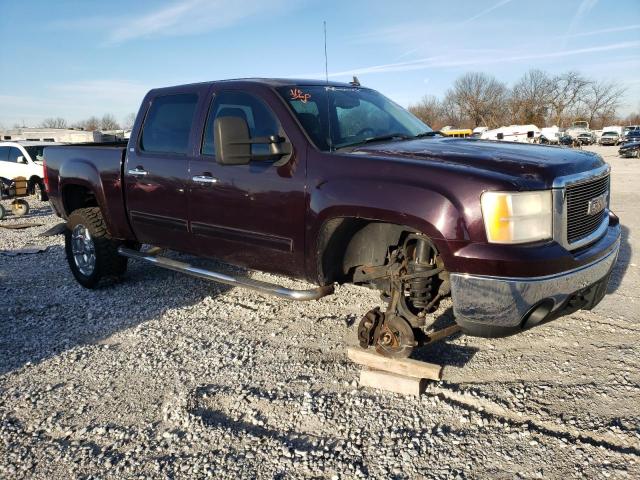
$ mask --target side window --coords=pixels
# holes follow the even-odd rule
[[[218,93],[214,98],[207,118],[202,146],[202,154],[215,156],[215,150],[213,130],[213,126],[216,118],[227,116],[240,117],[247,122],[251,138],[278,135],[280,130],[279,124],[274,114],[264,102],[253,95],[242,92],[232,91]],[[251,146],[253,154],[269,154],[269,145],[255,144]]]
[[[22,152],[17,148],[13,147],[10,148],[10,149],[8,161],[10,162],[17,163],[17,160],[19,156],[23,156]]]
[[[373,130],[374,133],[388,131],[390,126],[390,115],[379,107],[370,102],[361,99],[359,105],[353,108],[345,109],[338,107],[336,108],[340,130],[340,135],[343,140],[358,135],[364,130]]]
[[[0,147],[0,161],[8,161],[10,147]]]
[[[192,125],[198,97],[194,94],[177,94],[158,97],[154,99],[144,122],[140,143],[140,147],[143,151],[155,153],[165,153],[186,154],[188,149],[189,137]]]

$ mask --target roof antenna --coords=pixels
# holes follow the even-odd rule
[[[324,35],[324,46],[325,66],[325,77],[327,85],[329,83],[328,76],[328,66],[327,45],[327,34],[326,25],[326,21],[327,20],[323,21]]]
[[[329,88],[328,67],[327,44],[327,39],[326,20],[323,21],[324,39],[324,44],[325,66],[325,75],[326,85],[325,89],[326,93],[327,117],[328,127],[328,142],[329,152],[334,150],[332,138],[331,111],[330,113],[330,93]]]
[[[358,77],[354,75],[352,81],[349,83],[353,86],[354,86],[358,87],[361,86],[360,81],[359,83]]]

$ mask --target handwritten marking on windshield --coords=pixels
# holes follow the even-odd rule
[[[303,103],[307,103],[307,101],[311,98],[311,94],[307,93],[305,93],[301,90],[296,88],[290,90],[290,95],[292,100],[299,100]]]

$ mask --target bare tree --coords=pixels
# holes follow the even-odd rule
[[[409,106],[409,111],[433,128],[438,129],[442,128],[445,124],[443,123],[444,119],[442,102],[434,96],[425,95],[421,101],[414,105]]]
[[[84,120],[77,122],[74,126],[81,128],[87,131],[92,131],[100,129],[100,120],[96,116],[92,116]]]
[[[54,117],[56,118],[47,118],[42,121],[40,125],[43,128],[56,128],[60,129],[67,128],[67,122],[64,118],[58,117]]]
[[[564,121],[571,117],[575,116],[576,111],[586,95],[588,87],[593,82],[577,72],[571,71],[554,77],[552,83],[552,89],[550,97],[550,103],[551,109],[549,118],[555,125],[562,126]]]
[[[136,113],[132,112],[125,116],[122,123],[122,128],[125,129],[131,129],[133,126],[135,122],[136,118]]]
[[[110,114],[105,114],[100,121],[100,126],[101,130],[115,130],[120,128],[120,127],[114,116]]]
[[[458,78],[447,94],[465,117],[469,118],[473,126],[485,125],[490,126],[497,126],[503,121],[507,113],[507,94],[508,90],[505,84],[499,81],[492,76],[477,72],[469,72]]]
[[[627,125],[640,125],[640,112],[635,112],[630,114],[624,119],[624,123]]]
[[[594,125],[597,119],[601,123],[600,127],[614,118],[617,109],[625,92],[625,88],[614,82],[609,82],[601,81],[591,83],[587,90],[587,95],[584,100],[585,116],[588,120],[590,125]]]
[[[545,123],[545,119],[551,106],[551,101],[553,89],[553,82],[546,72],[535,69],[529,71],[513,86],[509,102],[510,106],[511,122],[518,124],[533,124],[543,126]]]
[[[442,102],[442,127],[447,126],[454,126],[462,128],[468,127],[472,125],[472,121],[462,113],[462,111],[449,91]]]

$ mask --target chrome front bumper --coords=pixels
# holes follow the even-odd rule
[[[618,238],[614,249],[606,256],[592,263],[577,269],[543,277],[529,277],[517,278],[489,276],[482,276],[454,273],[450,274],[454,317],[467,334],[489,337],[509,335],[533,325],[526,324],[533,316],[538,306],[544,312],[536,314],[534,324],[548,319],[559,313],[576,294],[587,291],[592,286],[597,291],[587,293],[593,296],[591,303],[587,308],[591,308],[601,300],[606,288],[606,281],[617,259],[620,243]]]

